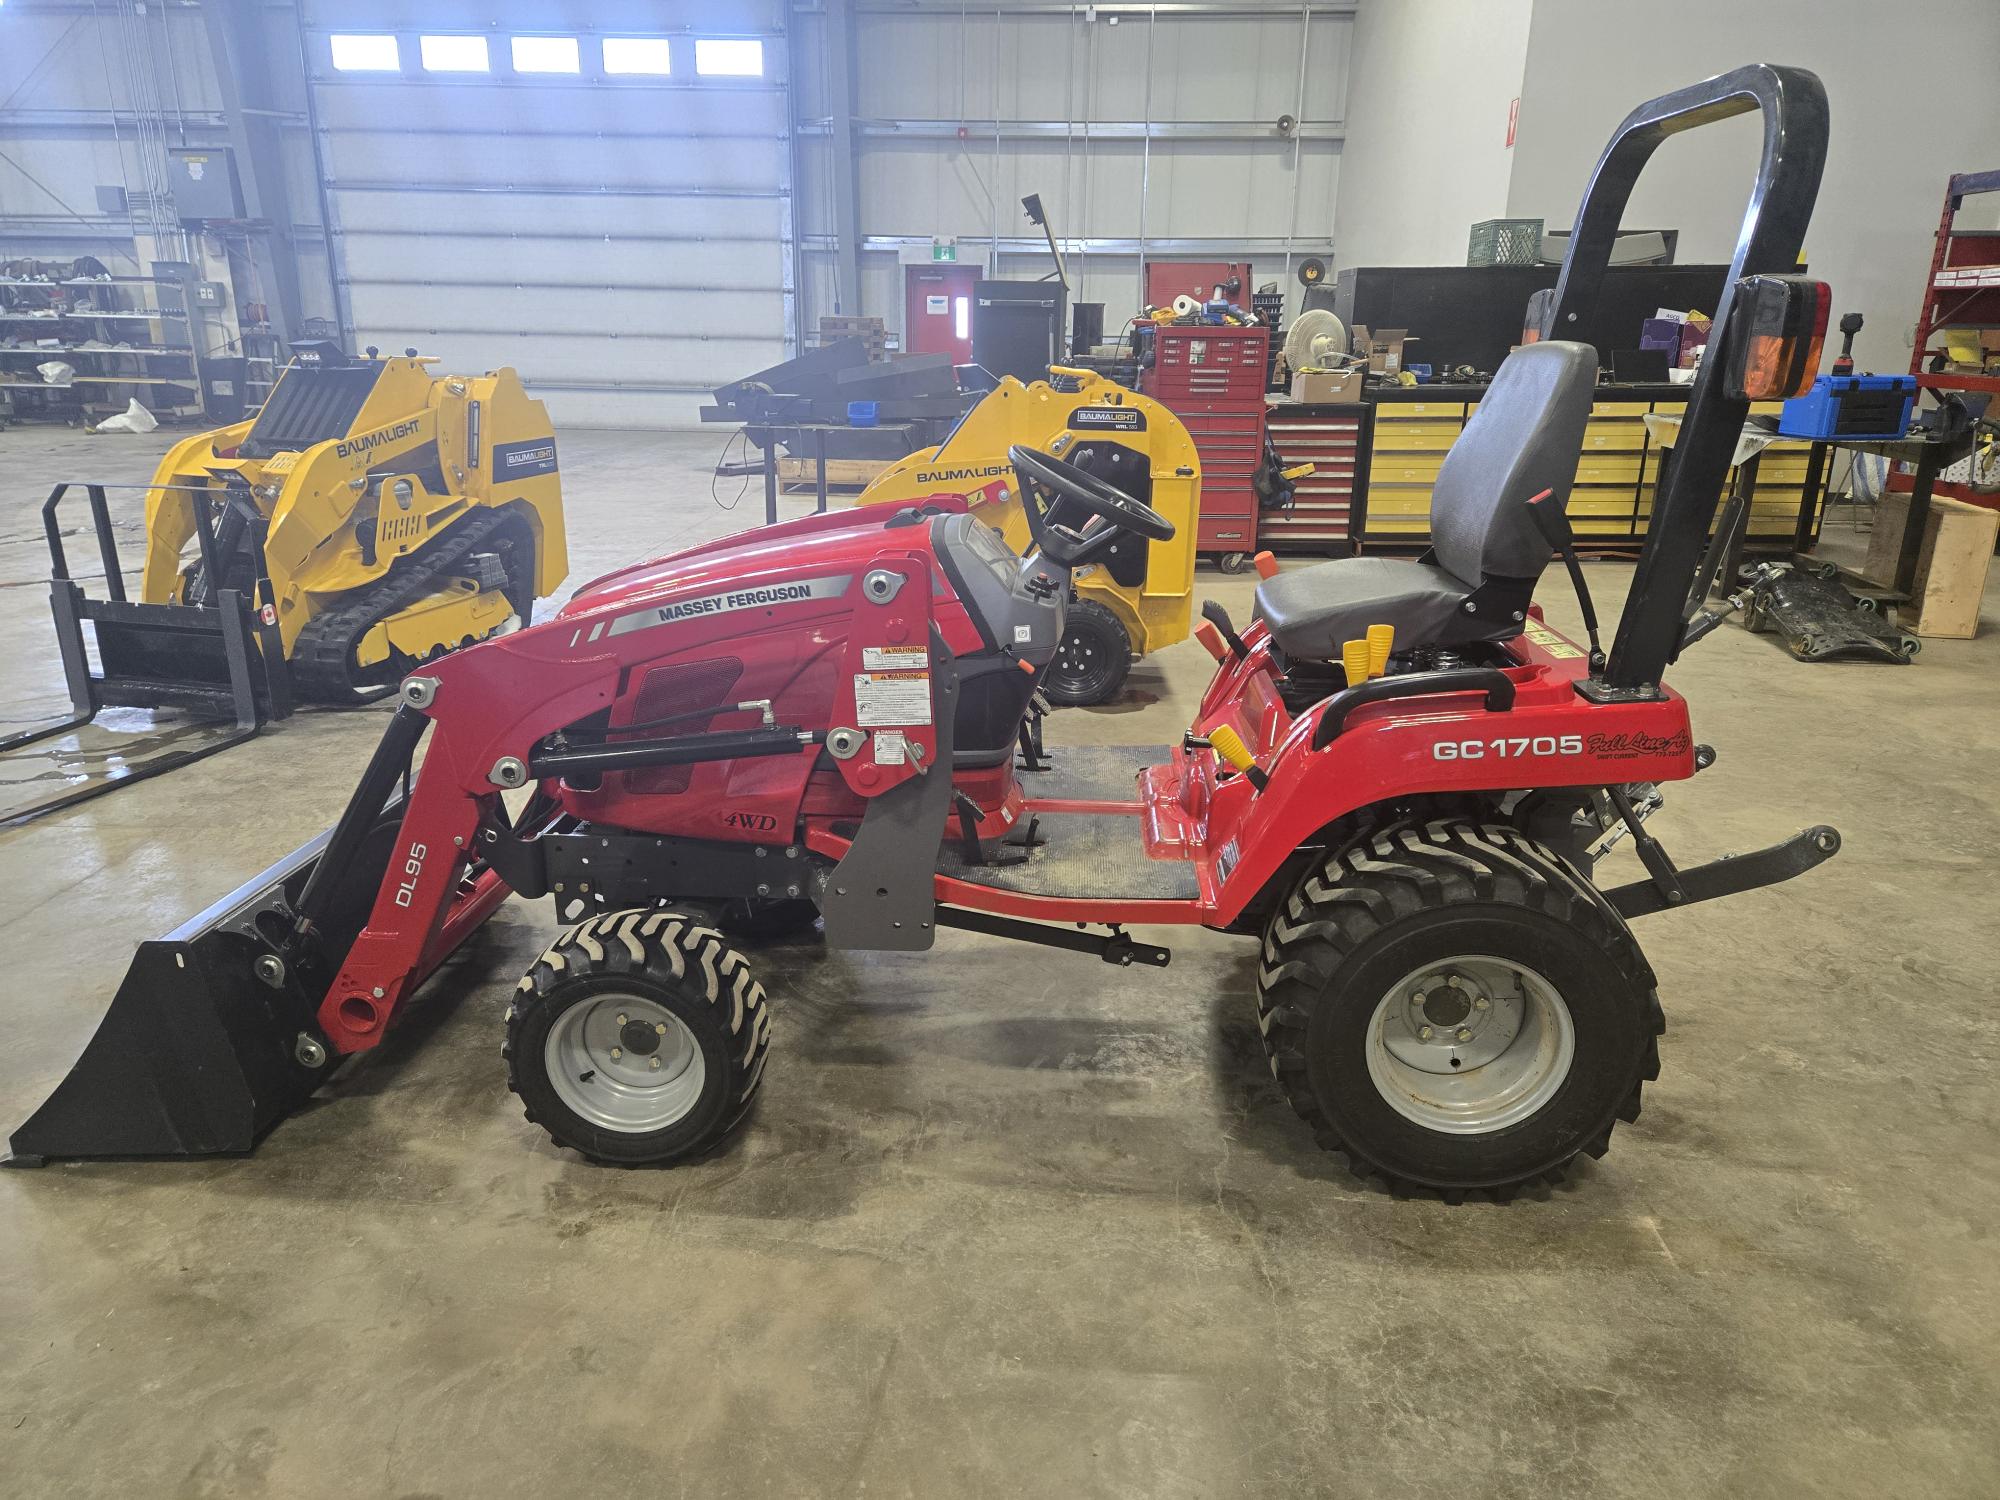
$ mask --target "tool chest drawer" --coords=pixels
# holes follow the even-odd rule
[[[1270,330],[1261,326],[1163,326],[1154,333],[1155,363],[1141,374],[1141,391],[1172,406],[1181,401],[1262,407],[1265,395]]]
[[[1355,546],[1370,430],[1370,408],[1363,405],[1310,405],[1281,403],[1269,408],[1267,434],[1284,467],[1310,463],[1314,472],[1293,482],[1294,502],[1288,510],[1264,510],[1260,516],[1260,542],[1267,546],[1300,546],[1346,554]]]

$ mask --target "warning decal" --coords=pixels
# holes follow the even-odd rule
[[[932,722],[929,672],[863,672],[854,675],[857,725],[864,728],[891,726],[927,725]]]
[[[864,669],[869,672],[924,672],[928,670],[928,648],[923,645],[903,645],[901,646],[864,647],[862,653]]]
[[[1559,659],[1578,659],[1586,654],[1546,627],[1530,619],[1525,625],[1524,632],[1529,640],[1553,657]]]
[[[881,729],[873,734],[874,757],[877,764],[883,766],[907,764],[907,739],[903,730]]]

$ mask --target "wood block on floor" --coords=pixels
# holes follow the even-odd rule
[[[1918,636],[1970,639],[1977,633],[1985,585],[2000,530],[2000,512],[1948,497],[1934,496],[1918,561],[1913,602],[1915,619],[1911,627]]]

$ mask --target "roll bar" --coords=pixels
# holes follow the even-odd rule
[[[1762,112],[1764,130],[1760,163],[1701,367],[1694,379],[1670,466],[1606,664],[1580,687],[1591,698],[1653,698],[1665,668],[1677,656],[1684,632],[1683,615],[1749,403],[1728,397],[1724,377],[1731,340],[1740,335],[1733,316],[1737,282],[1750,275],[1794,272],[1820,184],[1828,138],[1828,109],[1824,85],[1807,69],[1754,63],[1655,99],[1636,108],[1620,124],[1593,171],[1573,229],[1542,337],[1589,341],[1611,250],[1634,184],[1656,148],[1671,135],[1755,110]]]

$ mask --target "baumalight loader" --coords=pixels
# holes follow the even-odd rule
[[[1062,459],[1150,506],[1173,523],[1173,535],[1162,540],[1122,536],[1096,564],[1075,571],[1063,642],[1042,678],[1041,693],[1055,706],[1091,705],[1111,700],[1125,682],[1132,660],[1187,639],[1191,622],[1201,475],[1199,454],[1186,427],[1170,409],[1093,371],[1054,367],[1047,382],[1003,377],[937,445],[906,456],[874,479],[859,502],[918,501],[941,491],[963,494],[977,515],[1021,555],[1035,546],[1007,451],[1016,444]]]
[[[112,773],[6,817],[15,823],[228,747],[302,702],[341,705],[382,697],[415,667],[450,649],[489,638],[510,621],[528,622],[535,599],[551,594],[568,570],[555,438],[545,408],[527,396],[511,368],[471,377],[435,376],[418,356],[349,358],[332,343],[302,343],[254,420],[185,438],[167,453],[147,490],[144,559],[136,600],[128,599],[103,484],[59,484],[42,507],[52,565],[52,607],[74,717],[0,742],[0,753],[76,730],[108,707],[168,708],[234,725],[152,759],[121,762]],[[60,507],[79,488],[90,505],[109,598],[89,599],[69,572]],[[103,671],[91,670],[84,623],[91,627]]]
[[[1650,102],[1627,117],[1597,165],[1541,335],[1505,360],[1437,479],[1432,556],[1338,560],[1266,578],[1241,629],[1211,605],[1198,632],[1218,664],[1183,741],[1151,750],[1056,750],[1050,770],[1016,767],[1021,717],[1062,636],[1071,578],[1121,545],[1169,540],[1174,521],[1086,470],[1018,444],[1009,456],[1036,546],[1020,558],[954,494],[864,507],[733,536],[603,576],[545,622],[453,653],[405,678],[393,719],[337,827],[165,938],[144,945],[84,1057],[11,1141],[18,1160],[245,1152],[353,1057],[378,1045],[428,977],[510,893],[553,897],[564,922],[511,994],[502,1051],[528,1119],[591,1160],[667,1164],[710,1149],[747,1114],[772,1054],[774,1013],[739,934],[821,921],[831,947],[921,951],[944,926],[1127,964],[1166,964],[1168,951],[1127,931],[1200,926],[1260,941],[1255,1010],[1274,1079],[1321,1142],[1395,1185],[1505,1197],[1604,1149],[1658,1070],[1662,1009],[1630,920],[1798,876],[1838,850],[1834,830],[1817,826],[1760,852],[1681,869],[1640,821],[1662,783],[1690,778],[1711,761],[1663,670],[1722,617],[1697,588],[1722,485],[1749,403],[1802,390],[1816,367],[1828,289],[1793,276],[1828,140],[1825,93],[1809,72],[1756,64]],[[1763,112],[1762,162],[1708,349],[1610,652],[1545,625],[1532,593],[1553,552],[1580,578],[1563,513],[1598,375],[1593,309],[1637,171],[1667,135],[1754,109]],[[1633,840],[1644,878],[1600,886],[1597,858],[1620,833]]]

